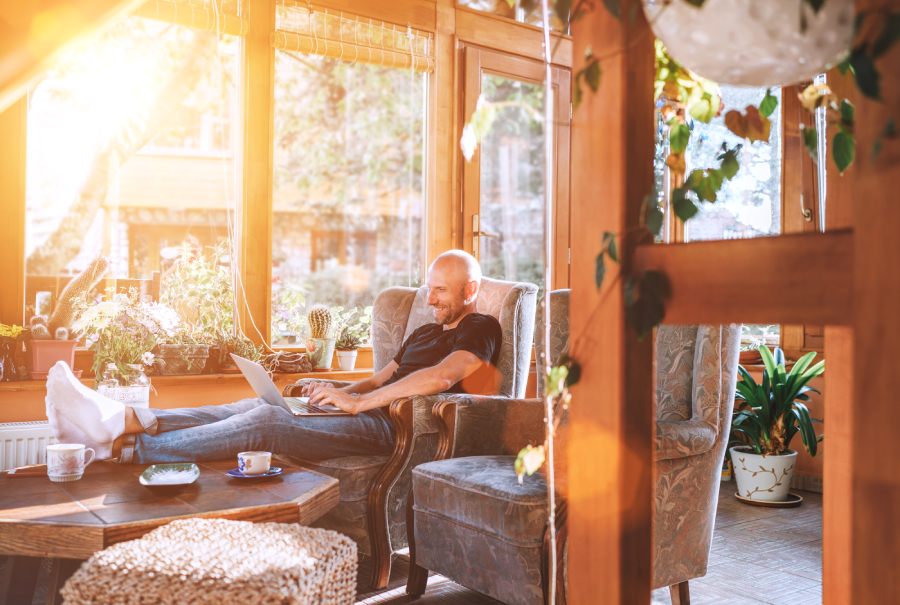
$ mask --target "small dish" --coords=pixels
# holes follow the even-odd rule
[[[266,473],[256,474],[247,474],[241,473],[239,469],[235,468],[225,472],[230,477],[238,479],[253,479],[266,478],[278,476],[283,473],[283,468],[272,466]]]
[[[141,484],[148,487],[167,487],[183,485],[187,485],[195,482],[200,477],[200,471],[198,466],[193,463],[175,463],[171,464],[154,464],[145,469],[139,478]]]

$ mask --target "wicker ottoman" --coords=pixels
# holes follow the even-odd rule
[[[114,545],[93,555],[66,583],[61,592],[65,605],[164,604],[180,605],[279,604],[308,604],[335,605],[352,604],[355,599],[357,556],[356,544],[349,538],[336,532],[292,524],[247,522],[212,519],[189,519],[176,521],[152,531],[140,539]]]

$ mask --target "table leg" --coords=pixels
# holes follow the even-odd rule
[[[71,559],[53,559],[51,570],[48,581],[46,600],[46,605],[62,605],[63,600],[59,592],[68,578],[78,570],[83,561]]]
[[[15,605],[30,604],[32,601],[41,564],[42,559],[38,557],[14,556],[7,556],[3,562],[2,575],[0,575],[0,605]]]

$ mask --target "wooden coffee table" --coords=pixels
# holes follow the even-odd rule
[[[339,492],[337,479],[292,465],[281,459],[273,459],[273,464],[284,468],[283,476],[263,479],[232,479],[224,472],[236,466],[234,461],[198,463],[202,474],[194,484],[182,487],[150,488],[141,485],[137,479],[148,465],[125,465],[108,462],[98,462],[89,466],[80,481],[55,484],[45,477],[11,478],[0,472],[0,554],[9,556],[0,581],[0,604],[27,602],[34,590],[41,558],[54,559],[47,602],[55,602],[61,585],[82,561],[111,544],[137,538],[157,527],[179,518],[200,517],[266,522],[312,523],[338,504]]]

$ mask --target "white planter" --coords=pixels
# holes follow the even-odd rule
[[[308,338],[306,341],[306,352],[310,362],[314,370],[330,370],[333,357],[335,342],[335,338]]]
[[[354,369],[358,354],[358,350],[338,350],[336,353],[340,370],[349,371]]]
[[[643,0],[644,11],[655,35],[662,41],[673,58],[699,75],[718,83],[751,86],[774,86],[808,80],[840,61],[850,48],[853,36],[854,13],[852,0],[827,0],[816,14],[805,0],[706,0],[699,9],[685,0]]]
[[[787,500],[789,490],[794,469],[796,465],[797,452],[793,451],[782,455],[761,455],[753,453],[749,447],[743,446],[737,446],[730,449],[734,475],[736,481],[738,495],[745,498],[764,501],[783,501]]]

